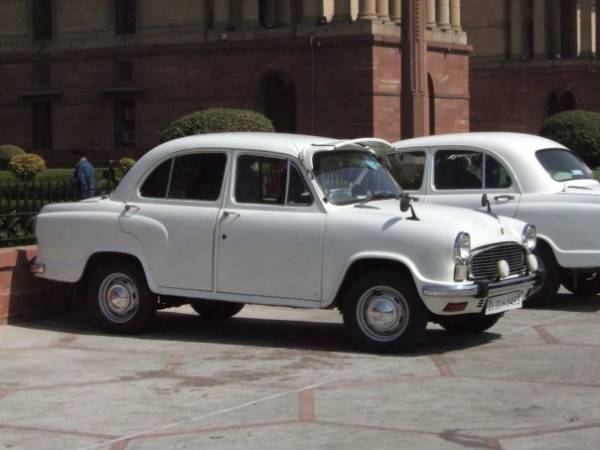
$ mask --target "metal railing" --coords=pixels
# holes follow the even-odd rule
[[[77,200],[77,190],[70,179],[57,180],[27,183],[12,182],[0,183],[0,247],[31,244],[35,242],[32,226],[32,220],[45,204]]]

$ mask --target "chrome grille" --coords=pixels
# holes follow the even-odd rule
[[[510,275],[520,274],[526,271],[526,263],[524,247],[518,244],[512,243],[504,243],[481,248],[473,250],[472,254],[469,260],[470,270],[470,277],[473,279],[494,279],[498,278],[497,264],[499,260],[504,260],[509,264],[510,270]]]

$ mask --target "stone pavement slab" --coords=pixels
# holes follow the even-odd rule
[[[247,307],[233,320],[218,322],[203,321],[187,306],[158,313],[155,329],[141,336],[113,336],[100,333],[85,315],[0,327],[0,449],[239,449],[513,449],[600,449],[600,297],[577,297],[564,293],[548,308],[516,311],[506,315],[494,328],[480,335],[450,334],[433,324],[416,350],[402,355],[375,355],[357,351],[347,339],[338,312]]]

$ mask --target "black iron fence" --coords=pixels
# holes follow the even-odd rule
[[[30,244],[35,242],[32,225],[32,220],[44,205],[51,203],[72,201],[77,199],[77,190],[70,179],[57,180],[28,183],[0,183],[0,247],[5,247]]]

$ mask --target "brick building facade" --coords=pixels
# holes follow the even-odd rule
[[[0,24],[0,143],[12,143],[43,155],[53,165],[71,164],[71,150],[86,149],[95,160],[126,155],[138,156],[158,143],[160,133],[170,121],[184,114],[211,106],[244,107],[266,112],[279,130],[345,137],[375,135],[392,140],[400,138],[401,110],[400,103],[400,0],[57,0],[3,0]],[[469,129],[468,45],[460,23],[460,0],[428,1],[428,55],[430,128],[434,133]]]
[[[596,0],[463,0],[463,25],[474,48],[471,58],[470,84],[471,94],[471,127],[473,131],[495,130],[518,131],[537,133],[545,119],[556,112],[575,108],[600,111],[600,62],[598,53],[600,36],[597,32],[600,16],[596,14],[600,1]]]

